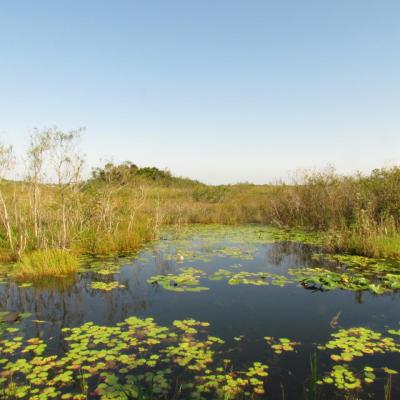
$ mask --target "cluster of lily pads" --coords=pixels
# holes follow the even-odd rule
[[[318,266],[288,269],[289,276],[261,271],[259,272],[241,271],[237,273],[225,268],[216,271],[207,278],[213,280],[225,280],[230,284],[242,284],[264,286],[269,284],[281,286],[291,283],[300,283],[307,289],[328,290],[339,289],[355,291],[368,291],[378,294],[399,289],[400,283],[399,264],[385,260],[349,255],[336,255],[315,253],[312,258],[315,263],[329,264],[325,267]],[[165,230],[163,239],[157,244],[157,248],[164,252],[165,259],[180,263],[198,261],[208,262],[214,257],[232,257],[236,259],[249,260],[253,258],[260,244],[282,242],[287,241],[310,244],[316,246],[321,243],[321,239],[318,235],[295,230],[286,231],[273,228],[253,225],[238,227],[229,227],[217,225],[189,225],[177,233],[174,229]],[[186,291],[177,289],[181,273],[176,275],[170,274],[165,278],[167,282],[164,286],[167,290]],[[157,283],[162,280],[161,276],[157,275]]]
[[[276,354],[281,354],[284,352],[291,352],[295,350],[295,346],[299,345],[300,343],[294,341],[287,338],[283,338],[273,339],[275,338],[268,336],[263,337],[266,341],[271,347]]]
[[[324,349],[335,350],[339,352],[339,354],[332,354],[331,359],[335,361],[351,362],[354,358],[379,353],[383,354],[389,352],[400,352],[400,346],[393,337],[387,336],[382,336],[382,334],[363,327],[357,327],[359,328],[341,329],[337,332],[332,334],[332,339],[324,346],[319,348]]]
[[[364,290],[370,290],[376,293],[376,285],[369,279],[362,274],[350,274],[346,272],[336,272],[329,269],[316,267],[312,268],[307,268],[289,269],[288,273],[293,277],[293,279],[303,284],[306,288],[313,289],[326,290],[341,289],[353,291]]]
[[[79,259],[80,263],[80,272],[95,272],[101,275],[105,275],[114,274],[118,273],[121,266],[125,264],[129,264],[133,262],[137,259],[137,254],[109,254],[107,255],[81,255]]]
[[[214,224],[203,225],[195,224],[185,226],[179,230],[175,228],[164,228],[161,234],[162,239],[157,245],[157,249],[165,251],[165,258],[168,260],[176,260],[177,262],[188,261],[209,261],[214,257],[233,257],[238,259],[247,260],[253,259],[259,245],[281,242],[287,242],[304,243],[312,245],[321,245],[321,237],[317,234],[293,229],[291,230],[284,230],[266,226],[254,225],[234,226],[212,225]]]
[[[154,285],[159,285],[167,290],[179,292],[183,292],[187,291],[196,292],[207,290],[210,288],[203,286],[199,286],[201,277],[207,277],[204,271],[191,267],[186,268],[180,268],[178,274],[155,275],[149,278],[147,282]],[[237,285],[242,284],[246,285],[265,286],[270,284],[278,286],[283,286],[291,281],[286,276],[267,272],[250,272],[244,271],[236,272],[223,269],[219,269],[207,278],[211,280],[226,280],[231,285]]]
[[[235,272],[224,269],[219,269],[208,278],[211,280],[227,280],[230,285],[234,285],[243,284],[248,285],[263,286],[271,284],[279,286],[283,286],[289,282],[288,278],[283,275],[275,274],[268,272],[253,272],[241,271],[237,273]]]
[[[159,285],[167,290],[179,292],[188,291],[197,292],[207,290],[209,288],[199,285],[201,276],[205,274],[203,271],[196,268],[190,267],[188,268],[181,268],[180,273],[176,274],[159,275],[155,275],[148,279],[148,283],[155,285]]]
[[[335,362],[340,363],[333,366],[331,371],[317,383],[321,384],[330,384],[339,389],[348,390],[353,390],[360,389],[364,383],[367,384],[373,383],[376,379],[377,369],[370,366],[365,366],[361,372],[352,371],[348,363],[355,359],[378,354],[400,353],[400,343],[394,338],[390,336],[384,336],[380,333],[364,327],[356,327],[348,329],[341,329],[337,332],[331,335],[331,339],[324,345],[317,346],[319,350],[325,350],[334,352],[329,356]],[[397,374],[397,371],[384,366],[379,369],[390,375]],[[395,330],[389,330],[388,334],[396,336],[399,332]]]
[[[153,251],[157,252],[161,251],[165,260],[173,260],[178,264],[186,262],[201,261],[210,261],[215,257],[232,257],[240,260],[252,260],[261,244],[281,242],[289,242],[304,243],[316,246],[322,243],[319,234],[305,232],[298,230],[282,230],[270,227],[257,225],[248,225],[237,227],[214,225],[197,225],[185,225],[180,231],[176,227],[163,229],[160,240],[154,245],[147,246],[147,250],[136,256],[131,254],[119,255],[95,256],[85,255],[81,257],[81,272],[91,271],[101,276],[118,274],[121,266],[130,263],[148,262],[154,256]],[[316,254],[312,256],[314,262],[324,264],[311,267],[288,269],[289,276],[261,271],[259,272],[241,271],[237,273],[227,269],[219,269],[206,278],[213,280],[225,280],[232,285],[242,284],[260,286],[273,285],[282,286],[292,283],[301,283],[306,289],[325,290],[341,289],[355,291],[368,291],[378,294],[400,289],[399,264],[392,261],[349,255]],[[201,278],[206,277],[203,271],[192,267],[179,270],[178,274],[156,275],[147,280],[150,284],[158,284],[165,289],[173,291],[203,291],[209,289],[198,282]],[[99,290],[108,291],[122,287],[117,282],[111,283],[95,282],[92,287]],[[24,282],[18,286],[24,288],[31,286],[30,282]]]
[[[313,260],[331,263],[330,268],[318,268],[320,267],[306,268],[290,269],[289,274],[302,283],[305,287],[313,289],[327,290],[340,289],[354,291],[369,291],[376,294],[380,294],[400,289],[400,282],[399,263],[381,259],[374,259],[360,256],[348,255],[343,255],[321,254],[318,253],[313,255]]]
[[[265,286],[269,285],[282,286],[293,283],[301,283],[305,288],[324,291],[338,289],[354,291],[369,291],[376,294],[380,294],[400,288],[400,274],[386,274],[381,277],[376,275],[371,276],[360,271],[332,271],[331,269],[315,267],[309,268],[292,268],[288,270],[289,277],[284,275],[271,273],[267,271],[252,272],[246,271],[237,272],[223,268],[218,269],[212,274],[208,276],[200,269],[190,267],[188,268],[180,268],[179,274],[156,275],[147,280],[153,284],[160,284],[165,290],[180,291],[201,291],[209,289],[203,286],[198,286],[200,277],[205,277],[211,280],[225,280],[231,285],[235,285],[242,284],[246,285]]]
[[[113,326],[103,326],[88,322],[81,326],[62,329],[65,350],[62,355],[50,353],[44,340],[39,337],[24,337],[18,325],[6,323],[7,313],[0,314],[0,398],[13,398],[38,400],[53,399],[82,400],[88,398],[111,399],[157,399],[174,398],[201,399],[225,399],[254,398],[264,395],[268,389],[269,367],[264,362],[256,361],[239,370],[227,356],[231,351],[224,346],[225,342],[221,338],[208,334],[209,323],[188,319],[174,321],[170,327],[160,326],[151,318],[130,317]],[[375,382],[379,374],[396,375],[398,371],[388,368],[365,365],[361,369],[350,366],[353,360],[376,355],[400,353],[400,330],[391,329],[385,334],[363,327],[338,330],[332,334],[329,341],[317,347],[320,352],[328,352],[334,365],[329,371],[320,373],[317,383],[321,385],[330,385],[345,392],[361,390],[363,386]],[[293,339],[265,336],[264,339],[273,353],[277,355],[287,352],[294,352],[300,344]],[[237,341],[244,340],[241,336],[233,338]]]
[[[0,396],[7,398],[14,398],[38,400],[51,399],[72,399],[77,400],[89,398],[114,399],[126,399],[145,398],[160,399],[173,397],[198,399],[209,398],[234,399],[241,395],[249,396],[265,393],[265,380],[268,375],[268,366],[260,362],[255,362],[246,369],[237,372],[229,359],[216,358],[217,348],[225,342],[221,338],[208,335],[206,329],[209,324],[191,319],[175,321],[171,328],[159,326],[150,318],[142,319],[135,317],[130,317],[115,326],[100,326],[90,322],[79,327],[62,329],[67,349],[62,356],[48,353],[46,343],[41,339],[36,337],[24,339],[17,328],[8,328],[0,341]]]

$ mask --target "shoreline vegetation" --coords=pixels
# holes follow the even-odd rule
[[[246,183],[231,185],[211,186],[185,178],[173,177],[170,172],[151,167],[140,168],[131,162],[119,164],[109,163],[92,171],[92,175],[88,180],[82,177],[84,162],[78,146],[82,130],[63,131],[53,128],[33,133],[26,157],[26,173],[20,181],[7,179],[16,167],[12,147],[0,143],[0,261],[16,261],[16,276],[21,278],[34,276],[63,275],[77,269],[77,257],[81,254],[105,254],[135,251],[144,243],[157,239],[162,226],[174,225],[179,228],[187,224],[242,224],[255,223],[266,224],[283,229],[299,229],[320,234],[322,246],[327,252],[343,252],[370,257],[400,258],[400,167],[376,169],[368,175],[358,173],[352,176],[343,176],[336,173],[333,168],[318,172],[307,172],[291,184],[255,185]]]

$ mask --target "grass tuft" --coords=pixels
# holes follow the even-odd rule
[[[66,251],[58,249],[48,249],[46,250],[39,250],[24,255],[16,265],[15,270],[15,276],[19,279],[35,279],[45,277],[53,277],[69,275],[76,272],[79,265],[78,258],[74,255]]]

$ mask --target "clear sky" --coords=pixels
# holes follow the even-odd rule
[[[332,164],[341,172],[364,170],[400,162],[400,1],[376,0],[293,1],[243,0],[122,1],[80,0],[0,0],[0,134],[3,141],[13,143],[21,155],[33,127],[87,128],[82,145],[90,165],[99,164],[99,159],[130,160],[140,165],[154,165],[160,168],[168,167],[174,174],[192,177],[212,184],[242,181],[264,182],[283,177],[297,168],[317,168]]]

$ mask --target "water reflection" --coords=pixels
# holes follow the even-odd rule
[[[32,312],[32,318],[23,321],[26,335],[45,338],[50,350],[61,353],[66,349],[61,336],[61,328],[81,325],[88,321],[105,325],[113,325],[132,315],[143,317],[151,316],[161,324],[169,324],[175,319],[193,318],[211,323],[212,334],[224,338],[229,346],[238,350],[237,363],[245,363],[249,360],[257,360],[265,351],[264,336],[296,338],[304,346],[298,351],[302,358],[295,360],[289,357],[286,362],[270,359],[271,371],[288,379],[289,373],[301,382],[305,379],[309,361],[309,354],[315,343],[324,343],[337,328],[354,326],[368,326],[379,331],[385,326],[396,327],[399,321],[400,309],[399,293],[387,293],[383,295],[374,295],[368,292],[351,292],[338,290],[312,293],[293,283],[284,287],[274,286],[229,285],[226,280],[214,281],[202,278],[201,284],[209,287],[209,291],[196,293],[186,292],[182,293],[170,292],[146,282],[153,275],[176,273],[182,266],[201,268],[207,276],[221,268],[237,272],[243,271],[254,272],[262,271],[277,274],[287,274],[288,269],[315,266],[330,267],[329,263],[314,260],[311,255],[320,249],[311,246],[297,243],[260,243],[256,245],[241,244],[239,254],[232,254],[228,251],[216,253],[215,247],[197,242],[193,244],[195,256],[189,250],[182,261],[179,256],[182,252],[181,245],[164,241],[142,251],[135,261],[123,265],[117,273],[109,275],[100,275],[97,269],[88,269],[71,279],[47,281],[30,287],[22,288],[12,281],[0,286],[0,309],[21,313]],[[108,283],[116,280],[126,287],[106,292],[93,289],[92,282],[97,281]],[[246,346],[242,348],[233,338],[242,335],[247,338]],[[223,249],[230,243],[223,243],[219,249]],[[240,248],[236,243],[232,248]]]

